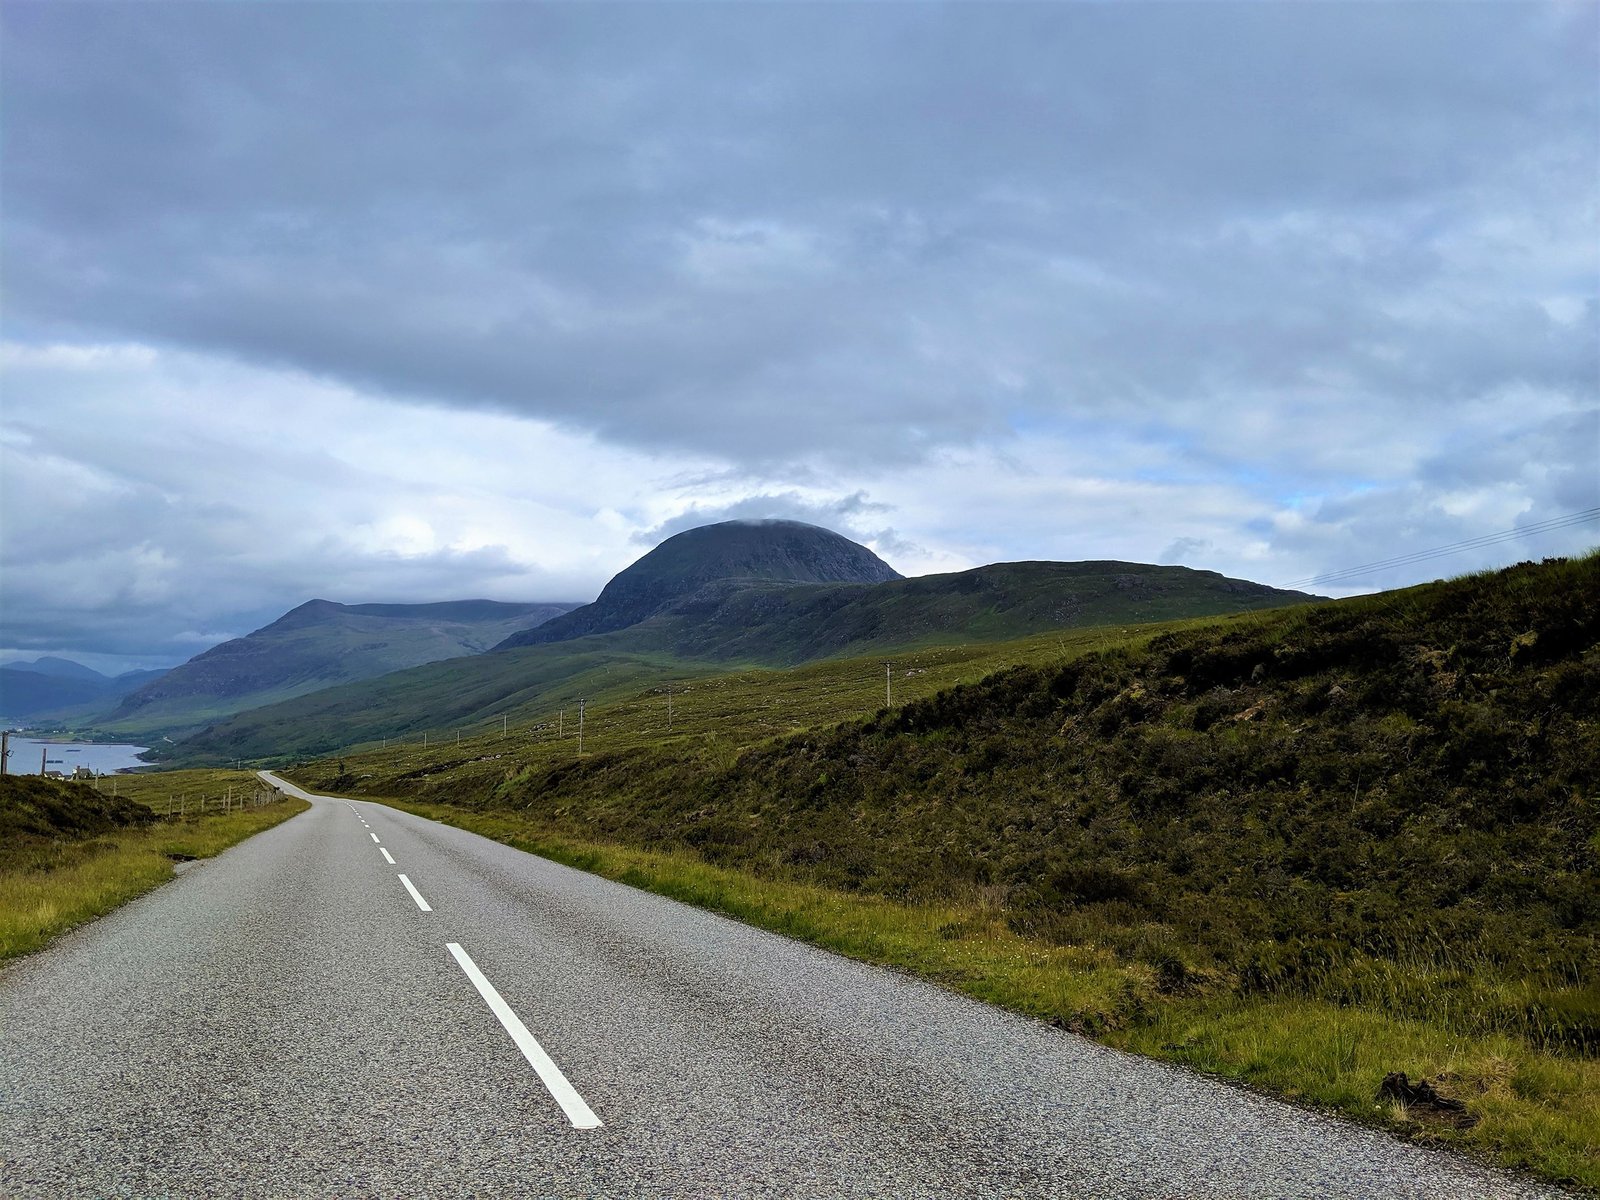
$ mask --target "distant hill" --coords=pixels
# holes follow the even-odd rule
[[[46,656],[31,662],[12,662],[0,667],[0,717],[11,719],[31,719],[42,715],[86,707],[102,710],[127,694],[163,675],[164,671],[135,671],[109,677],[68,659]]]
[[[726,580],[707,585],[660,608],[653,616],[631,627],[623,644],[639,651],[666,652],[685,659],[782,665],[917,645],[1008,640],[1049,630],[1209,616],[1312,601],[1317,597],[1189,568],[1113,561],[1001,563],[962,572],[867,584],[788,584]]]
[[[790,520],[729,521],[692,529],[669,538],[613,578],[593,603],[506,639],[498,649],[562,641],[632,627],[713,584],[754,583],[837,583],[874,584],[903,578],[868,549],[828,529]]]
[[[1114,562],[1062,563],[995,564],[967,572],[877,583],[789,583],[738,578],[700,584],[685,571],[669,587],[694,589],[658,604],[652,616],[617,630],[433,664],[243,712],[182,742],[172,754],[178,761],[209,762],[295,753],[320,753],[362,741],[472,726],[505,715],[514,720],[532,719],[581,696],[616,695],[651,683],[725,671],[730,664],[778,666],[927,645],[1002,642],[1040,632],[1224,614],[1300,603],[1314,598],[1189,568]]]
[[[15,669],[52,677],[102,682],[109,678],[103,674],[75,661],[57,656],[42,656],[30,662],[14,661],[3,663],[4,668]]]
[[[421,664],[483,652],[513,633],[571,610],[572,603],[503,603],[478,599],[426,604],[343,604],[317,599],[299,606],[264,628],[213,647],[125,697],[116,709],[94,725],[105,732],[125,734],[192,728],[216,717]]]

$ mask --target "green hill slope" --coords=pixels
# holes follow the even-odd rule
[[[653,684],[723,672],[730,663],[775,667],[831,657],[905,651],[909,647],[1001,642],[1041,632],[1223,613],[1292,603],[1309,597],[1185,568],[1096,562],[1000,564],[968,572],[875,584],[784,584],[724,581],[701,588],[651,618],[619,631],[444,662],[245,711],[192,737],[168,753],[168,761],[203,762],[322,753],[342,746],[477,726],[504,716],[516,723],[537,721],[582,697],[603,702],[620,699]]]
[[[118,708],[92,723],[100,733],[121,736],[177,732],[220,716],[425,663],[483,652],[511,633],[570,610],[570,604],[512,604],[478,600],[423,604],[341,604],[313,599],[249,635],[217,645],[123,698]]]
[[[1109,561],[1069,563],[1031,562],[995,564],[964,572],[919,577],[876,584],[789,585],[728,580],[705,586],[628,631],[642,643],[686,659],[783,665],[916,646],[1013,639],[1050,630],[1183,619],[1309,602],[1317,597],[1187,568]]]
[[[129,827],[149,825],[157,815],[145,805],[97,791],[93,786],[32,776],[0,775],[0,871],[25,865],[62,841],[77,841]]]

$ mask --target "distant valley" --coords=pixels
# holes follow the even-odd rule
[[[99,711],[166,674],[160,670],[133,671],[110,677],[69,659],[48,656],[30,661],[14,661],[0,666],[0,718],[16,721],[75,709],[82,715]]]

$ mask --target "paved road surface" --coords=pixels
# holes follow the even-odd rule
[[[1078,1039],[889,972],[869,968],[372,803],[313,798],[314,809],[184,873],[171,883],[0,973],[0,1194],[9,1197],[569,1196],[1404,1197],[1536,1196],[1549,1192]]]

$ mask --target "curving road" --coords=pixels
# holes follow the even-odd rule
[[[864,966],[376,804],[307,795],[313,807],[0,973],[0,1193],[8,1197],[649,1196],[956,1197],[1534,1197],[1560,1194],[1088,1042],[893,973]]]

